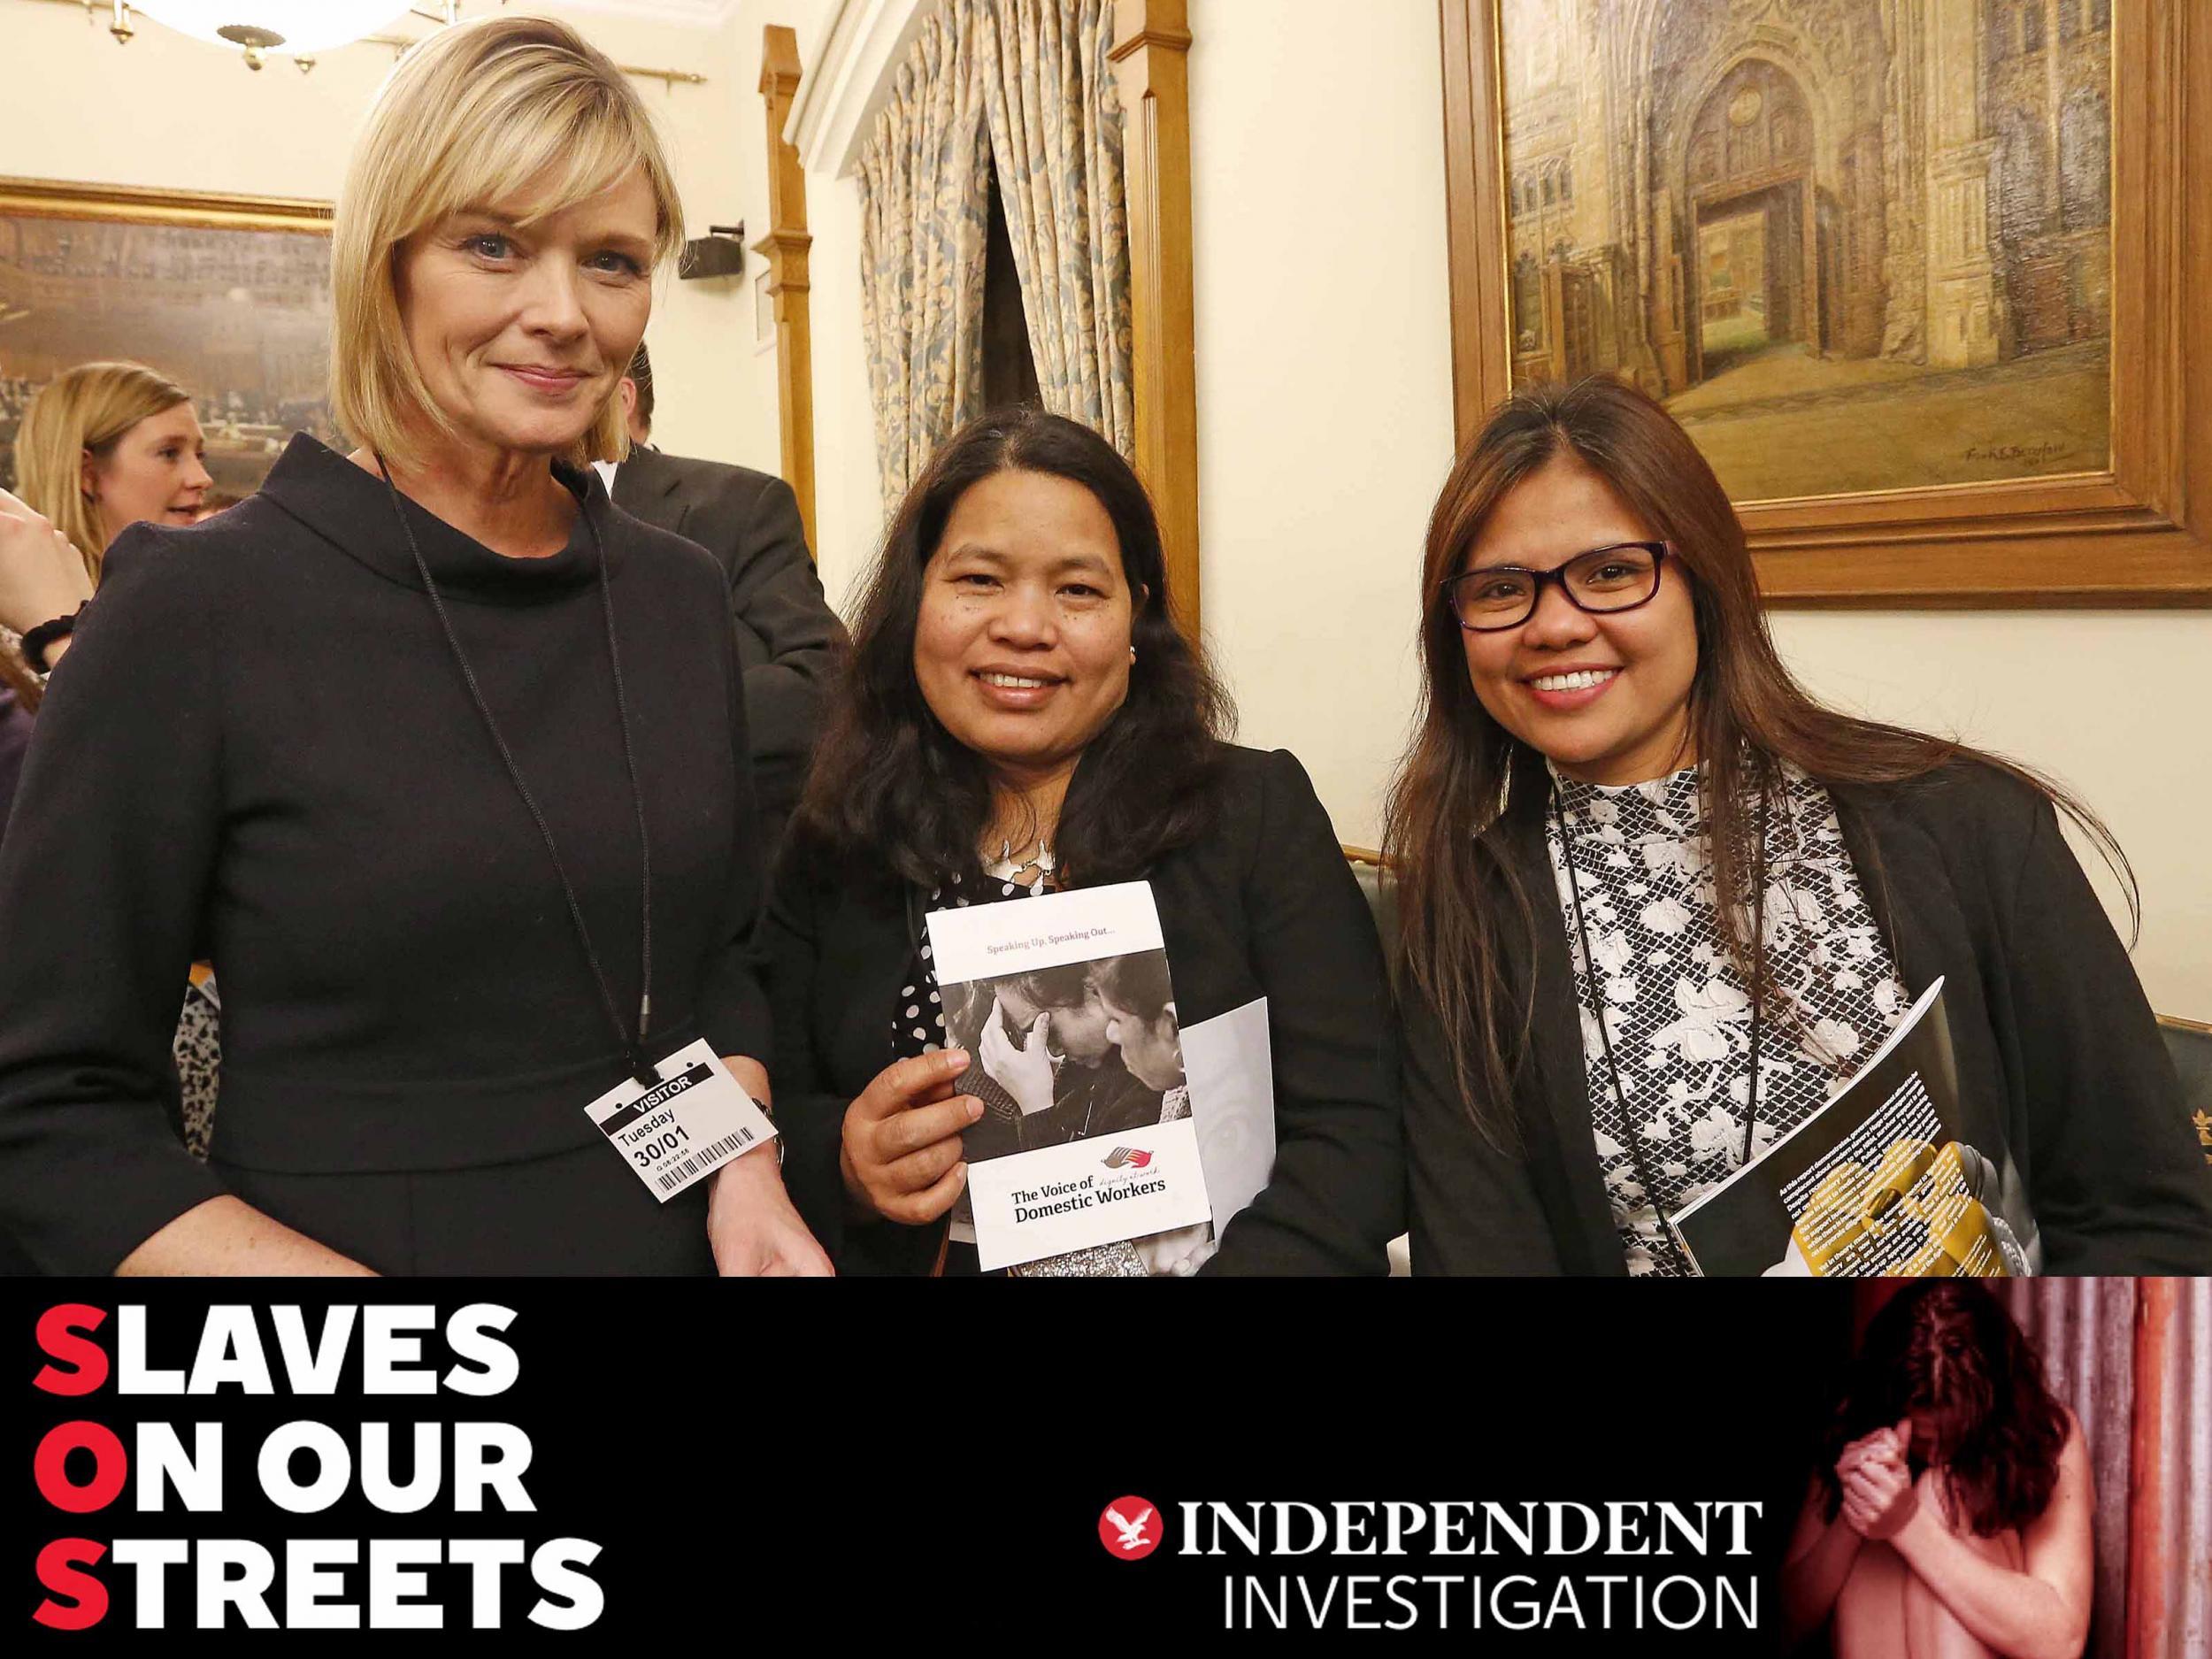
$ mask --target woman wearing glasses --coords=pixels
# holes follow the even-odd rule
[[[2212,1271],[2212,1178],[2179,1105],[2178,1086],[2124,950],[2058,829],[2063,809],[2127,879],[2125,859],[2094,814],[2027,770],[1947,740],[1847,717],[1816,704],[1784,668],[1766,629],[1743,533],[1717,480],[1683,431],[1653,401],[1609,380],[1525,391],[1503,405],[1455,465],[1432,515],[1425,567],[1424,717],[1393,793],[1386,836],[1401,873],[1413,1262],[1417,1271],[1678,1275],[1690,1271],[1665,1221],[1806,1118],[1847,1081],[1935,977],[1943,977],[1969,1140],[1994,1163],[2007,1209],[2033,1215],[2025,1242],[2046,1271],[2119,1273]]]

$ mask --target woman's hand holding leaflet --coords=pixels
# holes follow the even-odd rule
[[[1210,1221],[1133,1240],[1139,1256],[1149,1274],[1156,1277],[1192,1277],[1211,1253],[1212,1230]]]
[[[949,1210],[965,1184],[961,1134],[982,1115],[982,1102],[970,1096],[954,1094],[952,1087],[969,1063],[964,1051],[950,1049],[897,1061],[883,1069],[846,1110],[839,1163],[848,1197],[859,1212],[915,1226],[934,1220]]]

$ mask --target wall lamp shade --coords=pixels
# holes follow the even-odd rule
[[[335,49],[374,32],[411,9],[404,0],[133,0],[133,9],[180,33],[213,44],[296,56]]]
[[[744,227],[741,222],[733,226],[710,226],[709,236],[687,241],[680,250],[677,273],[680,280],[714,279],[741,274],[744,262]]]

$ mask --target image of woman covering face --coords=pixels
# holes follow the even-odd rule
[[[958,1045],[976,1057],[959,1087],[985,1103],[985,1115],[964,1139],[969,1161],[1029,1150],[1157,1123],[1163,1118],[1161,1092],[1135,1073],[1112,1033],[1110,1012],[1091,978],[1092,964],[1077,963],[957,988],[964,1004],[948,1025]]]
[[[1782,1581],[1786,1622],[1801,1635],[1827,1622],[1838,1659],[2020,1659],[2080,1654],[2088,1632],[2093,1596],[2094,1487],[2080,1424],[2046,1388],[2040,1359],[1997,1298],[1975,1280],[1919,1281],[1900,1291],[1870,1321],[1788,1549]]]

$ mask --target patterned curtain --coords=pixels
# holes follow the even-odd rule
[[[2192,1659],[2212,1651],[2212,1279],[2039,1279],[2009,1281],[2005,1290],[2013,1313],[2043,1355],[2049,1382],[2082,1423],[2095,1486],[2096,1598],[2087,1654],[2093,1659]]]
[[[878,458],[887,506],[895,505],[937,446],[959,423],[981,411],[981,332],[990,158],[973,0],[945,0],[926,23],[895,80],[893,93],[860,157],[863,326],[875,416]]]
[[[975,15],[977,52],[997,175],[1042,401],[1047,410],[1091,426],[1125,455],[1133,454],[1130,272],[1123,170],[1123,116],[1109,56],[1113,38],[1112,0],[985,0]]]

